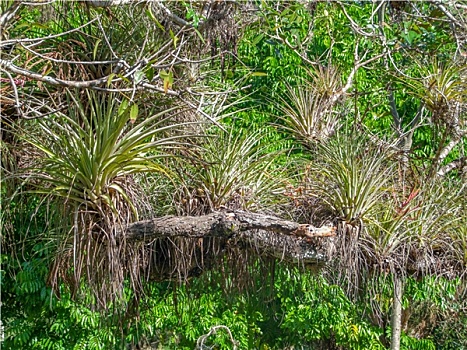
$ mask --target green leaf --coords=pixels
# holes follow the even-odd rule
[[[254,46],[256,46],[264,37],[264,33],[263,35],[262,33],[258,35],[253,39],[252,44]]]
[[[133,125],[135,123],[138,113],[138,106],[137,104],[133,104],[131,107],[130,112],[130,121]]]
[[[143,79],[145,75],[143,71],[139,70],[137,70],[134,75],[134,80],[135,84],[136,84],[140,83]]]
[[[93,51],[93,60],[96,60],[98,47],[100,43],[103,40],[99,39],[95,42],[95,43]]]
[[[164,27],[157,19],[154,15],[151,10],[151,9],[150,5],[146,10],[146,13],[155,23],[163,32],[165,32],[165,28]]]
[[[31,28],[37,28],[45,30],[48,30],[49,28],[48,26],[37,22],[35,22],[31,24]]]
[[[127,99],[124,99],[121,103],[118,109],[118,116],[120,116],[124,114],[128,107],[128,103],[129,103]]]
[[[193,28],[195,32],[198,36],[202,42],[204,45],[205,43],[205,41],[202,35],[199,31],[198,29],[194,28]]]
[[[119,74],[117,74],[117,77],[128,83],[131,83],[130,78],[129,80],[126,76]]]
[[[164,92],[167,93],[167,92],[172,86],[174,80],[173,79],[173,72],[171,71],[168,72],[164,70],[161,70],[159,74],[161,78],[163,81]]]
[[[153,80],[154,76],[154,68],[150,66],[146,71],[146,77],[150,83]]]
[[[178,36],[176,36],[173,32],[171,28],[169,32],[169,33],[173,41],[174,47],[175,48],[177,48],[177,44],[179,40],[180,40]]]
[[[159,72],[159,76],[163,79],[167,78],[169,74],[168,73],[166,70],[162,70]]]
[[[106,85],[108,89],[109,86],[110,87],[112,81],[116,74],[115,73],[111,73],[108,77]]]

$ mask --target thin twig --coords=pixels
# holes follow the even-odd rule
[[[23,116],[23,114],[21,110],[21,103],[20,103],[17,89],[16,84],[13,78],[9,72],[3,69],[0,70],[7,75],[10,81],[13,91],[14,95],[15,105],[14,106],[17,112],[18,116]]]
[[[58,59],[51,57],[46,56],[22,44],[20,44],[21,47],[35,55],[44,59],[57,63],[71,64],[90,65],[96,65],[111,64],[120,63],[123,61],[118,59],[117,60],[95,61],[72,61],[68,60]]]
[[[56,78],[49,76],[45,76],[41,74],[15,66],[11,61],[0,59],[0,67],[13,73],[23,76],[36,80],[48,83],[52,85],[79,88],[90,88],[104,84],[109,80],[109,75],[98,79],[87,81],[74,81],[64,80]],[[113,81],[118,81],[122,79],[118,78]]]
[[[215,334],[219,329],[223,329],[226,330],[229,335],[231,343],[232,343],[232,349],[235,350],[237,349],[237,343],[233,337],[233,336],[230,330],[227,326],[222,325],[212,326],[208,333],[198,338],[196,345],[196,349],[202,350],[205,349],[209,348],[204,344],[207,339],[210,335]]]

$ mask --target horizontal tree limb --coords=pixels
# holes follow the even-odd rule
[[[168,216],[137,222],[128,226],[125,231],[120,232],[124,239],[135,242],[146,242],[161,238],[173,238],[177,237],[196,238],[218,237],[223,238],[234,238],[240,241],[249,243],[263,253],[288,261],[301,261],[306,263],[323,262],[329,258],[333,247],[336,234],[336,226],[325,226],[318,228],[308,224],[300,224],[273,216],[241,211],[221,211],[202,216]]]
[[[332,237],[336,235],[336,228],[332,226],[326,226],[318,228],[308,224],[300,224],[292,221],[284,220],[274,216],[260,214],[242,211],[221,211],[202,216],[166,216],[159,218],[137,222],[129,225],[122,234],[126,240],[143,241],[148,241],[156,238],[171,237],[204,238],[202,237],[230,237],[238,233],[256,229],[300,237]]]

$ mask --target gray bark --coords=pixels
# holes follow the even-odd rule
[[[177,237],[194,238],[205,238],[209,237],[230,238],[250,244],[265,254],[288,261],[300,261],[306,263],[314,263],[325,262],[330,258],[334,251],[335,244],[336,228],[332,226],[325,226],[318,228],[308,224],[301,224],[272,216],[241,211],[223,211],[195,217],[187,216],[169,216],[142,221],[131,224],[124,230],[118,233],[122,240],[137,242],[148,242],[160,238],[173,238]]]
[[[92,6],[97,7],[107,7],[112,6],[125,5],[133,3],[136,3],[136,1],[132,0],[89,0],[89,2]]]
[[[393,276],[394,281],[393,304],[391,320],[391,343],[390,350],[399,350],[400,348],[401,327],[402,305],[402,296],[403,290],[402,285],[402,281],[398,275],[395,272]]]

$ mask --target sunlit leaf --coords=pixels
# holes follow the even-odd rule
[[[137,70],[134,75],[134,80],[135,84],[139,84],[144,78],[145,77],[145,73],[143,71],[139,70]]]
[[[130,112],[130,121],[133,125],[134,124],[138,115],[138,106],[137,104],[133,104],[131,107]]]

